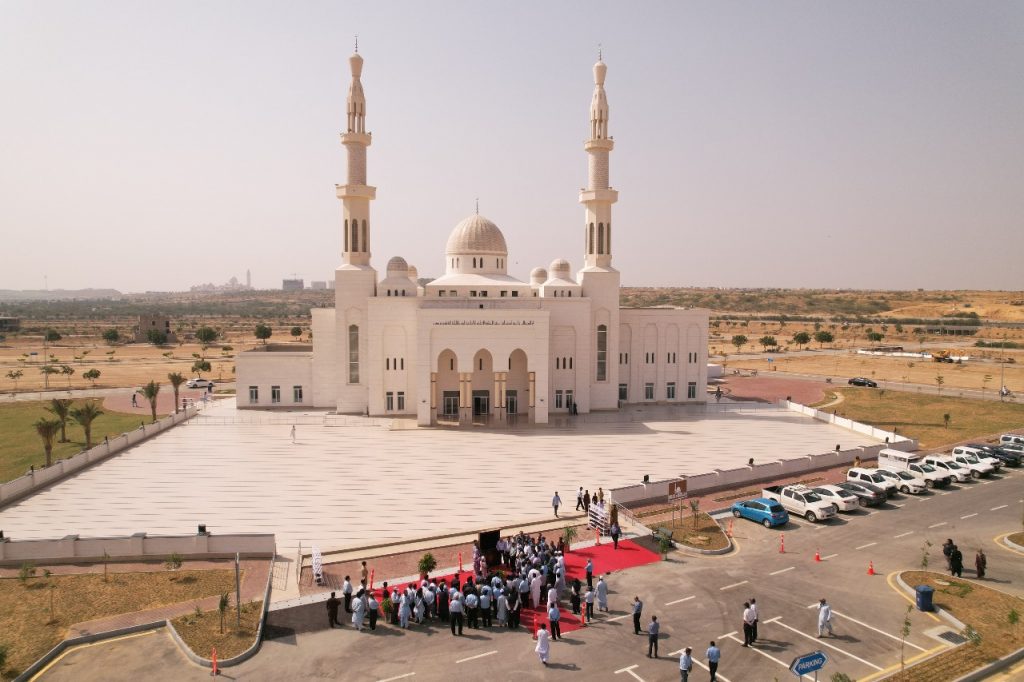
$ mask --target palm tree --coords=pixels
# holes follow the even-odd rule
[[[167,374],[167,377],[172,386],[174,394],[174,401],[175,413],[178,414],[178,402],[180,386],[187,380],[182,374],[177,372]]]
[[[73,420],[82,426],[85,434],[86,442],[86,449],[91,449],[92,446],[91,435],[92,422],[104,413],[99,409],[97,401],[87,401],[81,407],[70,410],[70,415]]]
[[[45,467],[51,466],[52,460],[51,458],[54,440],[59,430],[63,430],[63,425],[61,421],[57,419],[49,420],[42,418],[33,424],[37,433],[43,441],[45,453]]]
[[[144,397],[150,404],[152,419],[155,424],[156,419],[156,413],[157,399],[160,389],[160,384],[154,381],[151,381],[142,387],[141,392]]]
[[[60,443],[68,442],[66,435],[66,424],[68,420],[71,407],[74,401],[70,399],[52,399],[50,407],[46,408],[48,412],[52,413],[56,418],[59,423],[60,429]]]

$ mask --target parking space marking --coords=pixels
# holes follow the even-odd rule
[[[687,597],[666,603],[663,605],[668,606],[673,605],[691,600],[695,598],[695,594]]]
[[[832,609],[831,613],[839,616],[879,633],[896,641],[904,641],[893,635],[845,614]],[[910,642],[911,641],[905,641],[907,645],[920,651],[926,651],[925,649]],[[818,608],[820,604],[818,602],[807,606],[808,609]]]
[[[782,622],[780,617],[776,617],[765,622],[768,623],[775,623],[787,629],[806,638],[816,641],[819,645],[831,648],[847,656],[879,671],[883,670],[883,668],[872,663],[823,640],[825,639],[809,635]]]
[[[940,527],[948,524],[946,523],[948,522],[942,522],[934,524],[928,526],[929,529],[934,528]]]
[[[790,665],[761,650],[755,647],[746,647],[755,652],[777,663],[787,670]],[[744,643],[734,635],[732,633],[728,638],[742,645]]]
[[[646,682],[640,676],[633,672],[633,669],[638,667],[638,664],[634,664],[634,665],[621,669],[615,671],[615,674],[619,674],[624,672],[630,675],[641,682]]]
[[[834,553],[829,555],[822,557],[822,561],[827,560],[834,558],[838,556],[838,553]]]
[[[732,632],[721,635],[718,639],[720,640],[732,637],[733,636],[738,634],[738,631],[732,631]]]
[[[942,495],[947,495],[951,493],[948,491],[942,491],[937,494]]]
[[[402,679],[413,676],[417,673],[413,672],[404,674],[380,680],[377,682],[392,682],[396,680]]]
[[[720,591],[722,591],[743,585],[749,583],[748,579],[740,582],[728,585],[720,588]]]
[[[991,508],[990,511],[996,511],[1007,507],[1009,505],[1004,504],[996,507]]]
[[[768,575],[773,576],[795,569],[795,565],[787,568],[779,570],[772,572]]]
[[[706,671],[711,672],[707,665],[695,658],[692,658],[693,663],[701,667]],[[730,682],[729,679],[716,672],[716,679],[725,682]]]
[[[854,549],[859,550],[864,549],[872,546],[877,545],[877,542],[872,542],[857,547]]]
[[[966,515],[959,517],[962,519],[961,520],[973,517],[978,515],[978,513],[974,513]]]
[[[632,614],[626,613],[628,614],[625,614],[605,619],[606,622],[611,622],[620,620],[628,617]]]
[[[900,504],[892,503],[892,506],[899,508],[901,508],[905,506],[904,504]]]
[[[457,660],[456,662],[457,664],[462,663],[481,658],[498,653],[497,649],[491,651],[469,657]]]
[[[990,483],[990,481],[981,481],[980,483],[984,485],[986,485]]]
[[[904,537],[914,533],[914,531],[908,531],[895,536],[893,537],[897,539]]]

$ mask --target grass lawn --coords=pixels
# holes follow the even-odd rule
[[[66,637],[68,627],[77,623],[225,593],[233,593],[235,583],[234,570],[184,570],[169,572],[109,573],[109,580],[105,582],[102,574],[83,574],[30,578],[24,584],[16,578],[0,578],[0,644],[9,646],[7,668],[0,676],[5,679],[13,677]],[[53,616],[50,610],[51,594],[53,599]]]
[[[1024,600],[988,588],[976,582],[956,579],[933,573],[911,571],[902,573],[903,580],[911,586],[928,584],[935,589],[933,600],[936,605],[946,610],[962,622],[974,628],[981,637],[977,644],[969,642],[910,667],[904,673],[898,673],[886,679],[895,682],[927,682],[956,679],[1021,647],[1024,643],[1024,627],[1010,623],[1010,612],[1014,611],[1018,614],[1024,613]],[[940,585],[939,580],[949,584]]]
[[[937,448],[947,444],[1007,431],[1024,426],[1024,405],[904,392],[861,388],[840,388],[826,396],[822,404],[830,402],[839,394],[844,401],[826,410],[835,409],[838,415],[891,431],[894,427],[900,435],[918,439],[922,448]],[[943,416],[948,412],[951,421],[947,429]]]
[[[193,613],[171,620],[178,633],[195,654],[207,659],[211,658],[212,651],[215,647],[219,661],[238,655],[248,649],[255,641],[262,609],[262,600],[242,604],[241,628],[236,628],[237,616],[234,606],[232,593],[230,606],[224,615],[224,631],[221,633],[221,618],[219,610]]]
[[[0,403],[0,482],[12,480],[26,473],[31,465],[42,467],[45,462],[45,454],[41,440],[32,425],[40,418],[55,418],[45,408],[49,405],[48,401]],[[115,436],[138,428],[142,420],[150,421],[148,413],[144,415],[104,411],[92,424],[92,438],[94,444],[102,441],[105,436]],[[68,443],[54,442],[53,461],[71,456],[84,448],[85,444],[84,432],[81,426],[69,419],[66,429]],[[86,400],[75,400],[72,409],[81,406]]]

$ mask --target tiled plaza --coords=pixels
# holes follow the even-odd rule
[[[505,431],[474,428],[388,430],[379,426],[325,426],[318,415],[236,412],[232,401],[222,401],[202,417],[143,443],[0,512],[4,533],[14,539],[121,535],[144,531],[151,534],[193,533],[198,523],[206,523],[212,532],[273,532],[281,554],[293,553],[299,542],[328,549],[520,522],[551,515],[550,500],[556,489],[571,510],[579,484],[596,491],[636,483],[647,473],[655,480],[742,466],[751,456],[758,462],[787,459],[833,450],[838,442],[845,448],[876,443],[867,437],[783,410],[759,409],[681,413],[624,411],[620,421],[561,425]],[[297,426],[297,443],[292,444],[287,418],[318,423]],[[232,423],[235,418],[258,422],[262,414],[275,423]]]

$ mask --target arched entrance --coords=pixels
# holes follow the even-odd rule
[[[493,359],[491,353],[485,349],[481,349],[474,355],[472,369],[471,392],[471,415],[473,423],[488,423],[496,405],[495,397],[493,393],[494,385],[494,374]]]
[[[448,348],[439,353],[436,370],[434,392],[434,403],[435,417],[438,422],[447,422],[455,424],[459,423],[461,402],[460,397],[460,385],[457,355]]]
[[[526,353],[522,349],[517,349],[510,354],[508,361],[508,371],[504,383],[505,411],[508,422],[512,424],[529,419],[531,402]]]

